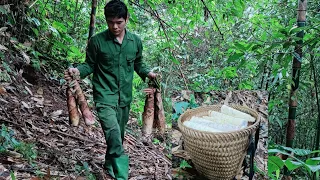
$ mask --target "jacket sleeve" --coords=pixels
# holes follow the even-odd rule
[[[86,51],[86,58],[85,63],[81,64],[78,66],[77,67],[80,73],[80,78],[82,79],[84,78],[93,72],[94,68],[96,63],[97,49],[95,41],[94,37],[93,39],[92,37],[89,41]]]
[[[142,43],[140,38],[137,38],[138,48],[138,50],[136,58],[134,62],[134,68],[135,72],[139,75],[144,82],[145,82],[147,76],[150,71],[146,64],[143,62],[143,58],[142,54],[143,48]]]

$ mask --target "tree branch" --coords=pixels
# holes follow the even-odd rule
[[[220,30],[220,29],[217,24],[211,12],[206,5],[204,1],[205,0],[201,0],[201,1],[205,7],[205,8],[209,13],[215,24],[215,25],[217,28],[219,32],[222,37],[223,40],[224,38],[223,34]]]
[[[158,16],[154,12],[147,9],[143,7],[137,3],[131,0],[129,0],[131,3],[135,5],[141,9],[142,9],[147,12],[152,16],[154,17],[160,22],[164,24],[168,27],[172,29],[173,31],[177,33],[182,40],[185,40],[184,38],[186,37],[184,36],[183,36],[175,29],[162,19]]]

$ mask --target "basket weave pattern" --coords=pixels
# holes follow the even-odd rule
[[[253,110],[243,106],[231,105],[228,106],[249,114],[257,120],[253,124],[241,130],[230,132],[220,132],[215,133],[197,130],[186,127],[182,122],[190,120],[192,116],[207,116],[209,111],[220,111],[221,105],[213,105],[211,106],[207,106],[201,107],[187,111],[178,118],[178,125],[183,135],[185,143],[185,147],[191,158],[197,170],[198,171],[209,179],[218,180],[226,180],[234,178],[241,167],[243,159],[245,157],[249,142],[249,135],[256,131],[259,124],[258,114]]]

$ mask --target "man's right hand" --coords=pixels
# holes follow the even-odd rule
[[[80,74],[79,70],[76,68],[68,68],[68,69],[64,71],[64,77],[66,81],[71,81],[73,76],[79,76]]]

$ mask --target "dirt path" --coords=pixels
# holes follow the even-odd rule
[[[0,178],[9,178],[11,170],[17,179],[39,179],[41,173],[46,178],[60,177],[56,179],[90,179],[94,176],[98,179],[103,179],[101,175],[104,159],[104,155],[106,147],[103,133],[98,122],[91,127],[85,126],[82,120],[78,128],[69,126],[66,102],[65,87],[59,85],[58,81],[50,80],[44,77],[38,77],[38,81],[36,85],[32,85],[22,78],[12,83],[0,83],[0,123],[5,125],[14,131],[16,140],[34,144],[37,151],[36,159],[32,161],[33,165],[29,163],[17,153],[11,154],[3,154],[0,159]],[[128,125],[128,130],[124,143],[125,149],[130,158],[130,164],[129,179],[170,179],[171,171],[171,162],[165,155],[165,143],[161,143],[157,145],[146,146],[139,142],[138,138],[141,133],[136,121],[130,117]]]

